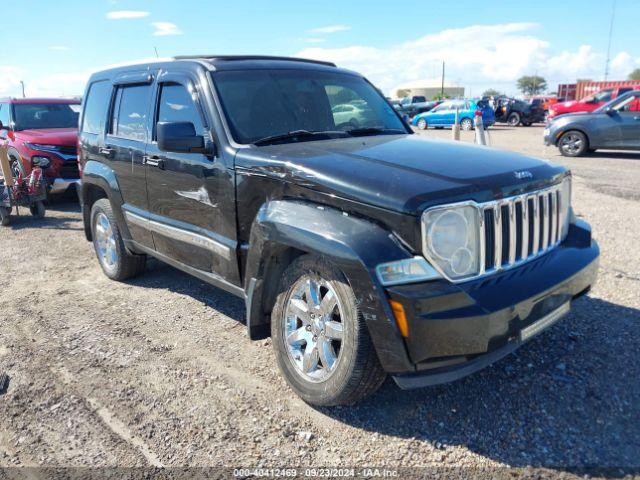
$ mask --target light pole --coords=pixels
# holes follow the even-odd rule
[[[25,91],[25,86],[24,81],[20,80],[20,82],[22,90],[22,94],[23,98],[26,98]]]

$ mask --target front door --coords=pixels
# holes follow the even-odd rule
[[[152,87],[149,82],[144,84],[122,85],[117,86],[111,110],[110,120],[104,144],[99,150],[100,154],[112,168],[115,173],[124,203],[123,208],[126,217],[129,230],[133,240],[149,248],[153,248],[153,241],[150,231],[139,221],[146,216],[148,208],[145,172],[143,161],[148,133],[148,120],[150,113]]]
[[[207,126],[212,124],[207,119],[193,82],[187,76],[166,74],[159,78],[156,94],[154,125],[160,122],[189,122],[193,124],[197,134],[205,137],[205,143],[210,150],[211,154],[166,152],[159,150],[154,127],[152,140],[148,145],[145,159],[150,216],[150,226],[157,252],[203,272],[216,274],[226,281],[236,285],[240,284],[236,252],[236,224],[235,209],[229,207],[235,203],[234,175],[214,154],[213,141]]]

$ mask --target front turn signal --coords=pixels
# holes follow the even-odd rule
[[[391,307],[398,327],[402,336],[406,338],[409,334],[408,324],[405,311],[403,306],[400,302],[390,299],[389,302]]]

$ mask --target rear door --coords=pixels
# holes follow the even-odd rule
[[[155,94],[153,124],[160,122],[192,122],[197,134],[205,137],[205,144],[211,154],[165,152],[158,148],[155,128],[152,129],[152,137],[146,153],[146,170],[151,226],[157,252],[203,272],[210,272],[235,285],[240,283],[236,252],[236,223],[235,210],[228,212],[224,205],[234,204],[235,197],[233,175],[215,155],[209,120],[198,90],[196,77],[186,73],[163,73],[159,79]]]
[[[133,240],[149,248],[153,248],[153,239],[144,221],[148,214],[148,206],[145,171],[143,161],[147,141],[149,137],[148,120],[152,104],[152,86],[148,73],[144,73],[144,83],[134,83],[116,84],[104,148],[100,147],[100,152],[109,162],[116,175],[124,203],[123,208]]]

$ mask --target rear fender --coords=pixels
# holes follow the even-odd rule
[[[355,294],[381,362],[387,371],[407,371],[413,368],[408,358],[403,340],[396,325],[383,288],[376,279],[375,268],[380,263],[408,258],[413,256],[400,242],[395,235],[375,223],[329,207],[295,201],[282,200],[268,202],[260,209],[252,225],[245,277],[245,285],[247,308],[247,325],[250,338],[256,339],[268,336],[271,310],[279,290],[281,274],[288,263],[297,255],[308,253],[325,256],[342,270]],[[283,262],[282,268],[274,268],[274,262]],[[289,253],[283,256],[283,252],[298,252],[293,254]]]
[[[102,163],[94,161],[87,161],[83,168],[83,174],[82,178],[80,200],[82,204],[82,211],[85,230],[85,234],[88,240],[91,240],[90,227],[90,215],[91,211],[90,196],[91,187],[97,187],[104,191],[109,200],[123,238],[127,239],[131,238],[122,210],[123,199],[119,185],[114,171],[106,165]]]

